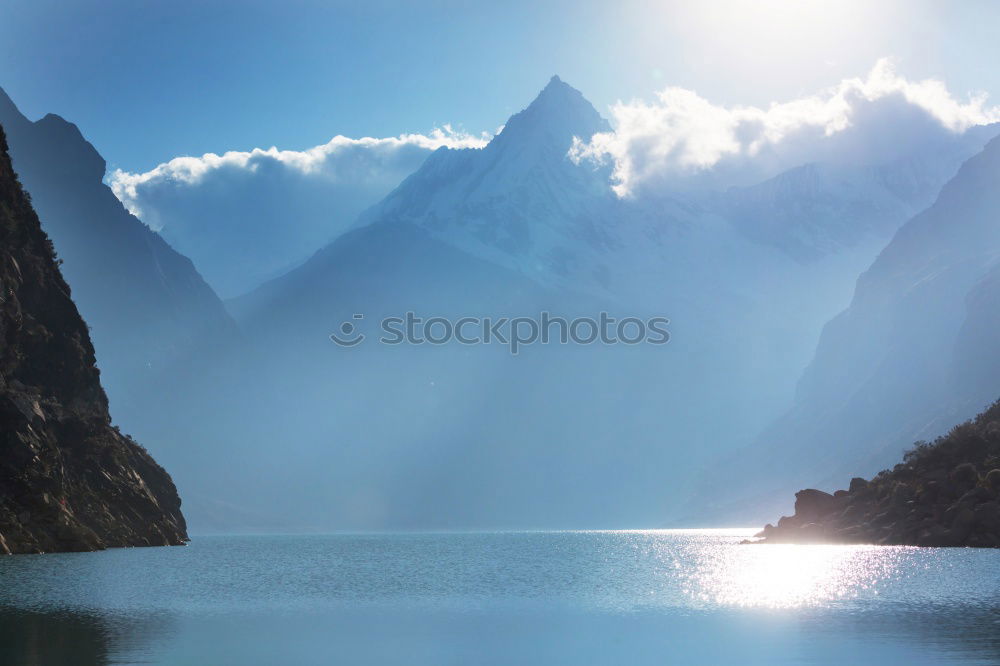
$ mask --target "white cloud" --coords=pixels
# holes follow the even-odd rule
[[[266,149],[177,157],[142,174],[115,170],[108,178],[109,185],[124,205],[194,262],[208,282],[224,297],[235,296],[284,271],[350,227],[359,213],[385,196],[437,148],[482,148],[491,135],[471,136],[446,125],[427,134],[408,134],[387,138],[350,138],[338,135],[327,143],[302,151]]]
[[[912,132],[964,132],[968,127],[1000,121],[1000,107],[987,107],[985,94],[970,95],[965,102],[955,99],[939,80],[910,81],[897,74],[890,60],[880,60],[865,78],[846,79],[834,87],[811,96],[762,108],[749,106],[719,107],[687,89],[670,87],[657,94],[656,102],[620,102],[612,107],[614,132],[597,134],[588,141],[577,140],[570,152],[572,159],[613,163],[614,190],[622,197],[650,185],[716,171],[737,170],[754,162],[749,171],[758,175],[769,166],[776,169],[823,158],[836,159],[837,150],[851,148],[853,160],[890,158],[914,139]]]
[[[492,136],[484,133],[478,137],[454,130],[449,124],[435,129],[428,135],[416,134],[403,134],[398,137],[378,138],[365,137],[356,139],[338,135],[325,144],[301,151],[283,150],[273,147],[266,150],[256,148],[251,151],[228,151],[222,155],[207,153],[199,157],[184,156],[172,159],[147,172],[136,174],[117,169],[110,175],[109,184],[116,195],[135,215],[141,215],[142,188],[168,181],[192,186],[201,184],[214,172],[230,168],[256,172],[264,162],[274,162],[305,175],[320,175],[337,180],[347,176],[350,165],[344,164],[346,157],[355,157],[359,151],[370,152],[377,162],[383,163],[394,160],[399,152],[429,153],[441,147],[456,148],[483,148]]]

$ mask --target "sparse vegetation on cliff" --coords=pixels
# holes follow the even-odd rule
[[[814,489],[803,490],[796,494],[795,515],[779,519],[777,525],[767,525],[754,543],[868,543],[894,545],[1000,547],[1000,404],[999,400],[974,419],[959,425],[932,443],[918,442],[892,470],[885,470],[869,481],[859,478],[852,479],[849,489],[830,494]]]

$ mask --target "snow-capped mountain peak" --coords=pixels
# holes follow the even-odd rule
[[[529,106],[511,117],[500,134],[491,143],[489,149],[495,151],[512,145],[529,143],[553,149],[564,154],[571,147],[574,136],[586,140],[597,133],[611,130],[609,123],[602,117],[581,92],[564,82],[558,76],[554,76]]]

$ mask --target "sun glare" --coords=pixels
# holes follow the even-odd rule
[[[865,546],[829,546],[772,545],[734,548],[708,546],[696,555],[698,564],[689,575],[685,592],[691,597],[702,602],[728,606],[782,608],[809,606],[866,595],[878,595],[878,584],[894,575],[902,549]]]
[[[897,2],[872,3],[849,0],[834,2],[827,0],[760,0],[753,2],[738,0],[723,0],[715,2],[665,4],[662,15],[664,24],[677,28],[689,66],[709,71],[728,72],[734,84],[743,77],[751,77],[753,86],[770,98],[784,84],[795,81],[800,85],[833,84],[838,78],[853,73],[862,64],[890,54],[887,39],[903,10]],[[753,103],[766,103],[767,99],[757,99]]]

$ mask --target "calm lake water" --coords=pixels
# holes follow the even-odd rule
[[[1000,551],[840,546],[737,546],[751,530],[637,531],[198,537],[187,547],[0,558],[0,664],[434,664],[1000,664]]]

